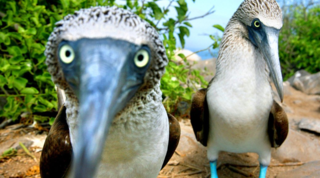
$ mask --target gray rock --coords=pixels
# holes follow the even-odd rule
[[[272,152],[272,157],[277,160],[281,162],[294,162],[298,161],[307,162],[311,161],[320,160],[320,141],[316,139],[313,139],[297,131],[290,129],[289,132],[288,136],[284,143],[278,149],[274,149]]]
[[[316,94],[320,95],[320,72],[319,72],[315,74],[310,74],[307,72],[303,70],[299,71],[297,71],[295,75],[292,77],[288,79],[288,82],[296,89],[310,95],[316,95]]]
[[[297,78],[305,76],[312,75],[310,73],[304,70],[300,70],[298,71],[292,76],[287,80],[290,84],[292,86],[293,86],[293,82],[295,78]]]
[[[29,140],[21,140],[17,142],[16,142],[12,147],[16,149],[16,150],[21,149],[22,149],[22,148],[19,143],[21,142],[26,148],[29,148],[33,143],[33,141]]]
[[[197,63],[192,66],[192,69],[195,69],[200,70],[201,74],[205,79],[205,80],[209,82],[213,77],[215,75],[216,69],[216,59],[214,58],[211,59],[198,61],[197,62]]]
[[[320,134],[320,120],[311,119],[305,118],[304,118],[299,122],[298,127],[298,128],[302,130],[306,130],[312,132],[314,132]]]
[[[193,130],[191,126],[187,126],[186,124],[180,123],[181,129],[181,134],[179,144],[176,150],[177,153],[182,157],[189,155],[195,150],[202,151],[206,151],[204,146],[196,140]]]
[[[290,108],[292,107],[290,107],[284,103],[281,103],[281,105],[283,108],[286,114],[290,114],[294,113],[293,109]]]
[[[178,113],[177,114],[181,116],[182,115],[188,115],[190,111],[191,105],[191,104],[185,101],[182,101],[177,104],[177,109]]]
[[[288,81],[284,81],[286,82],[283,82],[283,95],[291,95],[291,91],[290,91],[292,87],[291,86],[289,82]]]
[[[320,161],[313,161],[315,162],[310,162],[303,165],[295,169],[289,171],[283,172],[282,172],[275,177],[278,178],[313,178],[320,177]]]

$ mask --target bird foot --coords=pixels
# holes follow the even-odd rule
[[[217,171],[217,161],[210,161],[210,166],[211,174],[211,178],[218,178]]]

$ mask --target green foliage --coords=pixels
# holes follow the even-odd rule
[[[320,45],[319,41],[320,37],[320,6],[314,6],[309,9],[302,6],[291,6],[288,11],[284,15],[284,24],[279,37],[279,53],[281,64],[283,74],[285,79],[293,75],[296,70],[304,69],[311,73],[314,73],[320,71]]]
[[[8,148],[10,149],[5,150],[0,157],[0,160],[4,158],[8,158],[16,155],[17,154],[17,150],[13,148]]]
[[[223,38],[217,35],[209,35],[209,36],[213,41],[212,48],[215,49],[219,47],[222,39]],[[213,25],[213,27],[219,30],[219,31],[224,32],[225,28],[218,24],[214,24],[216,25]]]
[[[8,0],[6,3],[0,2],[0,14],[1,18],[0,25],[1,30],[0,35],[0,97],[6,97],[7,103],[0,112],[0,117],[11,118],[9,119],[16,120],[22,112],[39,113],[57,110],[57,98],[53,83],[44,63],[45,59],[44,52],[47,40],[54,27],[55,22],[61,19],[66,15],[73,12],[78,9],[95,5],[100,1],[89,1],[63,0],[59,1],[29,0],[22,0],[18,1],[12,0]],[[40,121],[46,120],[39,116],[34,116],[33,119],[42,118]]]
[[[199,71],[192,71],[189,63],[185,61],[185,65],[179,65],[174,62],[174,51],[176,48],[176,40],[175,35],[177,35],[183,47],[185,44],[185,38],[191,34],[189,30],[192,26],[188,21],[188,4],[183,0],[169,1],[167,8],[160,8],[157,3],[158,0],[154,0],[142,3],[137,0],[127,0],[124,5],[117,5],[114,0],[61,0],[57,1],[51,0],[8,0],[0,2],[0,30],[0,97],[6,97],[7,102],[3,110],[0,111],[0,117],[10,118],[16,120],[22,112],[29,112],[31,114],[57,110],[57,98],[53,83],[44,63],[45,59],[44,52],[47,40],[54,27],[54,24],[68,14],[71,14],[80,9],[98,5],[105,6],[109,6],[116,5],[125,9],[129,9],[147,21],[158,30],[163,39],[167,55],[170,61],[165,75],[162,80],[161,88],[166,98],[164,102],[169,112],[174,106],[176,101],[186,100],[190,100],[195,87],[189,86],[188,82],[202,84],[206,83],[199,73]],[[176,18],[168,18],[168,11],[172,5],[177,13]],[[42,116],[38,116],[33,115],[34,119],[44,120]]]
[[[49,35],[53,28],[51,24],[58,20],[52,14],[52,12],[48,11],[44,5],[40,5],[34,0],[30,0],[28,1],[8,1],[0,6],[1,17],[0,26],[1,30],[0,35],[0,49],[1,53],[0,58],[0,87],[1,89],[0,96],[5,96],[7,99],[7,103],[0,112],[0,116],[13,119],[13,120],[17,119],[21,112],[28,112],[32,113],[37,112],[41,112],[55,110],[57,105],[55,91],[49,74],[44,63],[45,58],[43,54],[45,48],[45,44]]]

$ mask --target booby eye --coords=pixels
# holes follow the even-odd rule
[[[74,52],[71,46],[64,44],[66,45],[64,45],[60,48],[59,55],[60,58],[62,62],[68,64],[72,62],[74,60],[75,56]]]
[[[134,63],[137,67],[141,68],[144,67],[148,64],[150,56],[149,58],[149,54],[148,51],[144,49],[140,49],[136,54],[134,58]]]
[[[256,18],[253,22],[254,27],[256,28],[260,28],[261,24],[259,20],[257,19]]]

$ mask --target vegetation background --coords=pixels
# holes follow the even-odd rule
[[[182,64],[175,61],[174,53],[178,39],[183,47],[192,27],[192,20],[196,19],[188,16],[188,5],[185,0],[174,0],[168,1],[168,6],[163,8],[158,6],[157,0],[140,1],[136,0],[127,0],[125,5],[120,5],[114,0],[0,0],[0,97],[0,119],[17,120],[23,118],[22,122],[28,123],[34,120],[42,122],[50,120],[52,122],[57,111],[57,100],[56,91],[50,75],[46,69],[44,51],[47,40],[57,21],[61,20],[64,16],[82,8],[99,5],[104,6],[111,6],[115,5],[132,11],[147,21],[157,29],[163,40],[167,55],[170,61],[161,82],[161,87],[164,98],[163,102],[169,113],[176,113],[178,103],[182,101],[190,102],[192,95],[197,88],[196,86],[206,87],[207,83],[201,75],[199,70],[193,70],[183,54],[178,55],[185,60]],[[280,34],[279,49],[282,70],[285,80],[300,69],[305,69],[311,73],[320,71],[320,5],[311,0],[306,3],[292,3],[288,4],[283,0],[284,25]],[[208,35],[213,41],[209,48],[218,48],[221,37]],[[177,13],[177,17],[168,17],[169,7],[173,7]],[[216,23],[213,27],[222,31],[225,29]],[[204,16],[214,12],[211,8]],[[25,117],[20,117],[23,112]],[[198,3],[195,0],[191,3]]]

